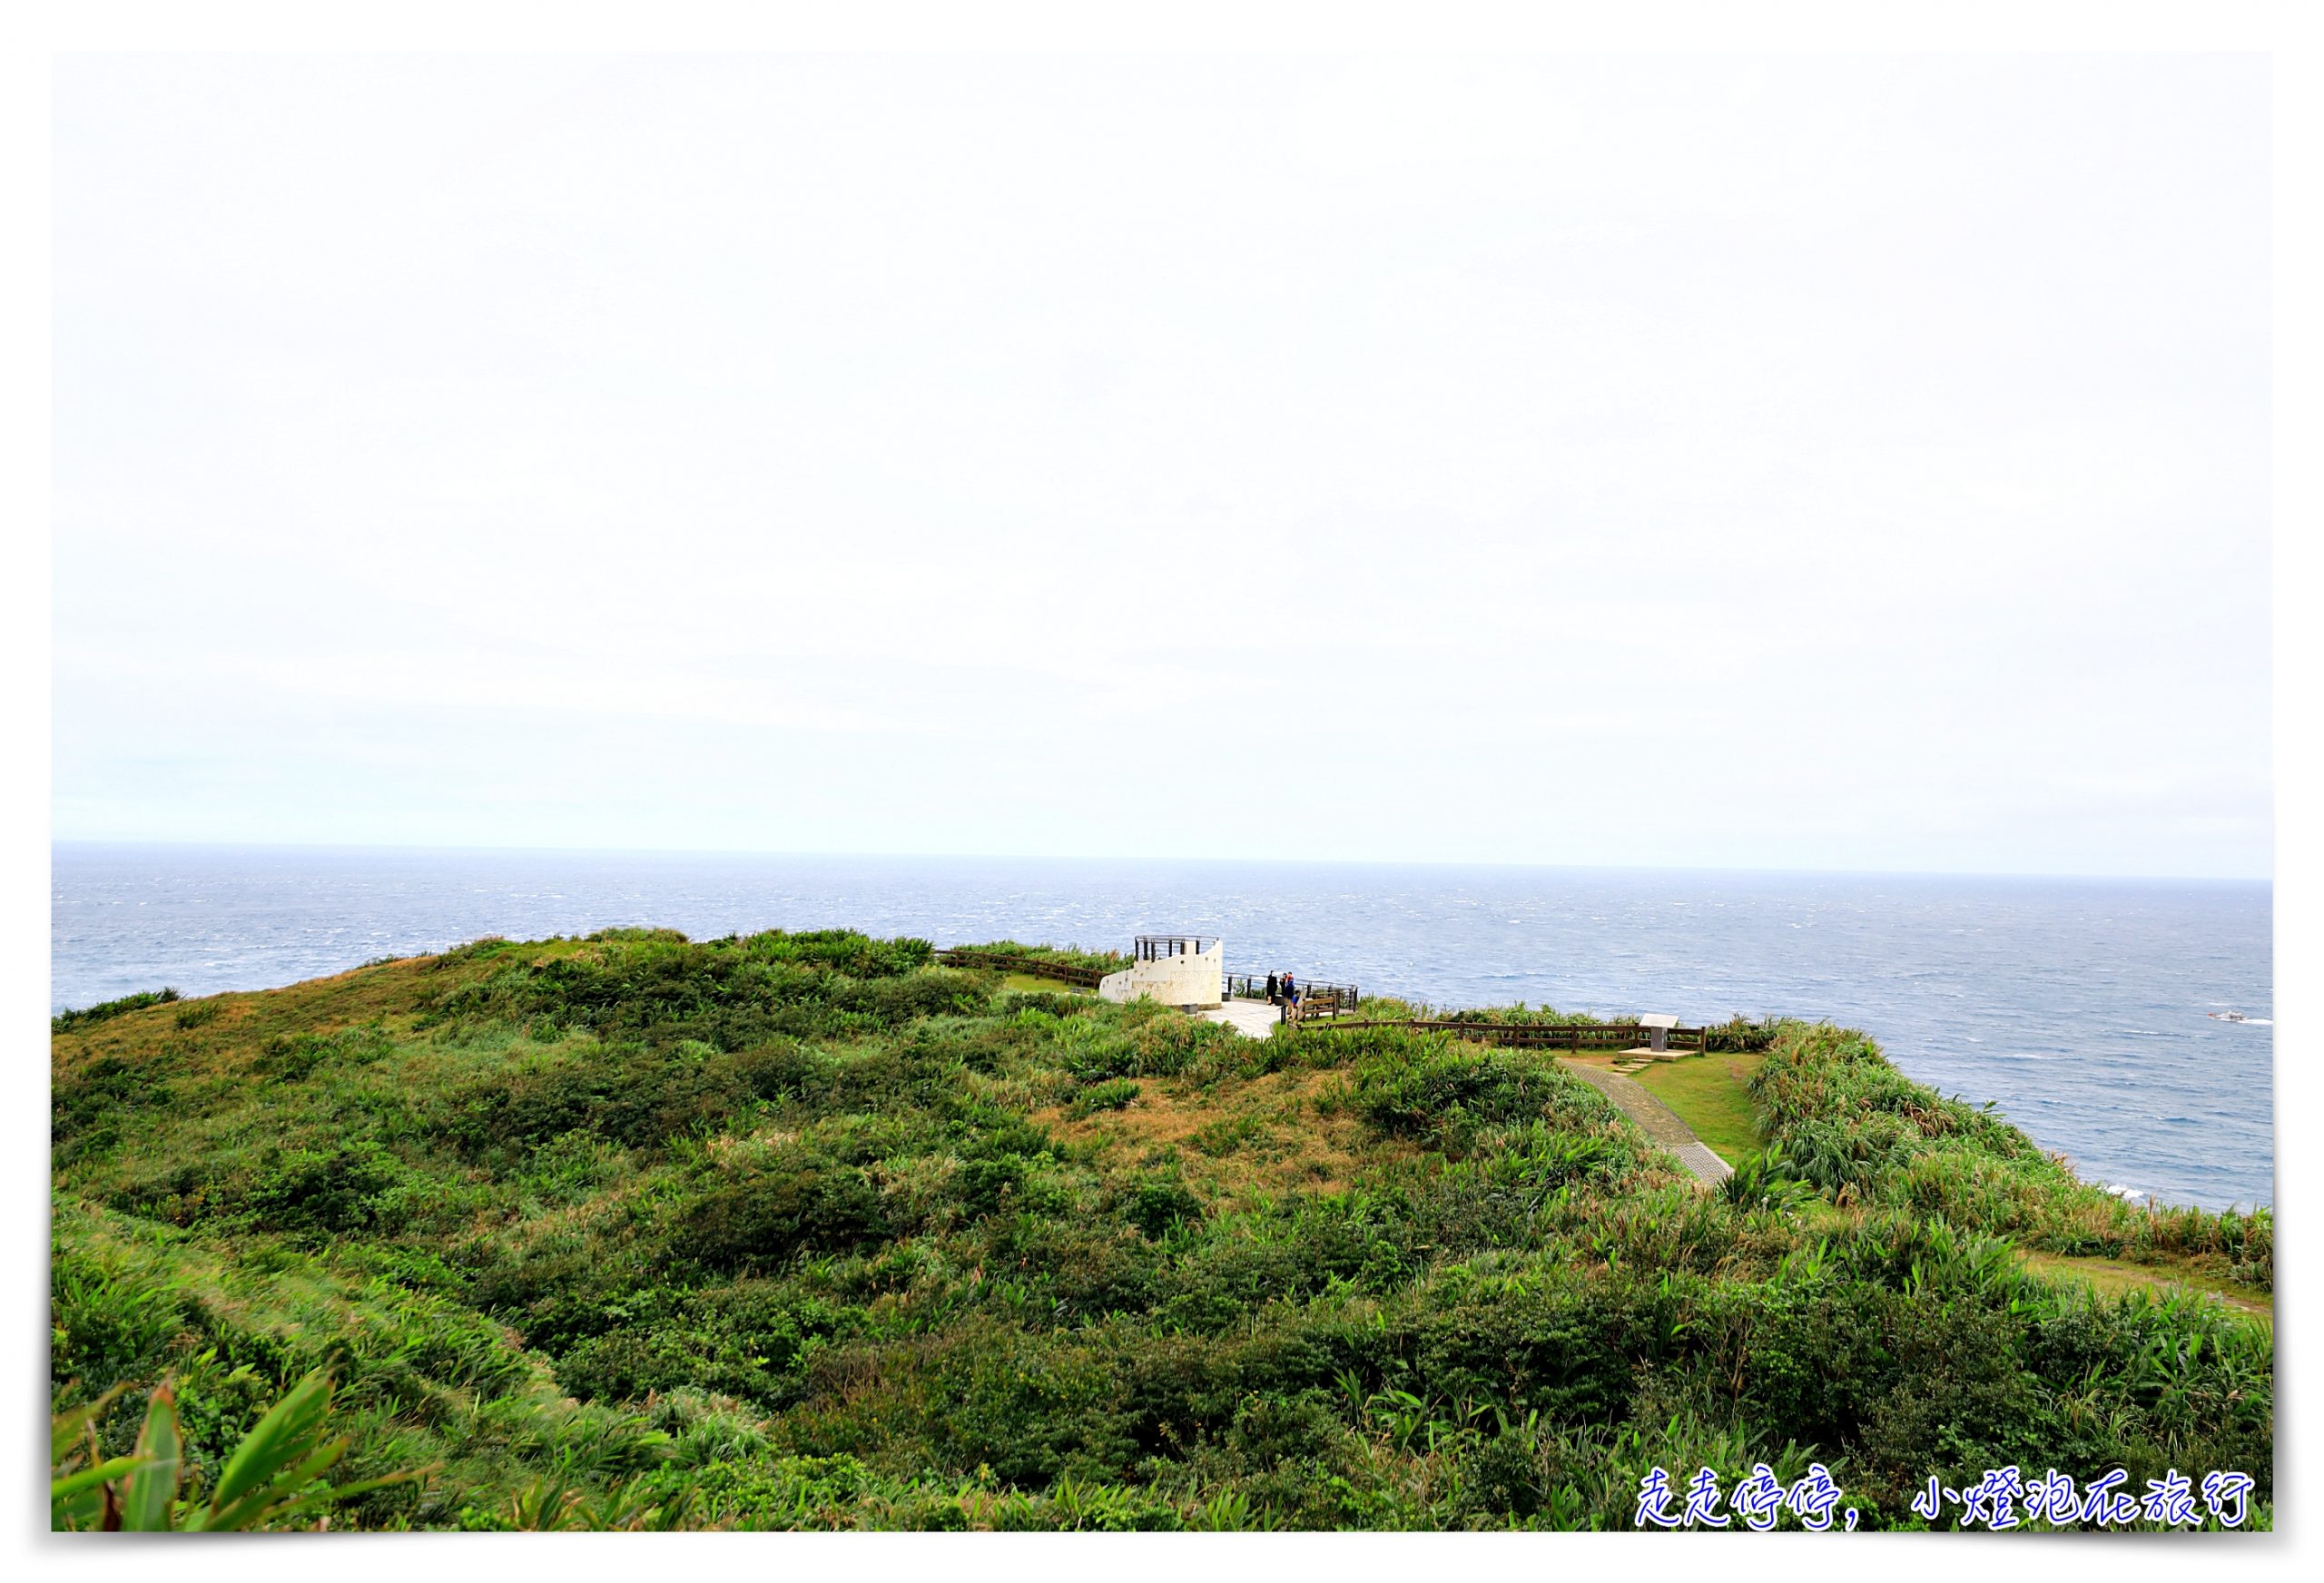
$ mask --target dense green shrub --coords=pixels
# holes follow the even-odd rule
[[[369,1231],[393,1231],[402,1214],[395,1196],[409,1176],[399,1161],[375,1143],[366,1142],[323,1150],[268,1148],[244,1200],[261,1228],[332,1234]]]
[[[1199,1221],[1203,1214],[1202,1202],[1177,1179],[1160,1175],[1146,1175],[1135,1180],[1121,1195],[1120,1211],[1126,1220],[1149,1238],[1160,1238],[1187,1222]]]
[[[143,991],[77,1009],[70,1009],[52,1015],[51,1023],[52,1034],[77,1031],[97,1023],[132,1011],[176,1001],[181,998],[175,988],[164,988],[157,991]]]
[[[167,1106],[171,1092],[159,1073],[144,1063],[134,1064],[107,1053],[70,1072],[57,1075],[51,1084],[51,1136],[59,1165],[91,1148],[103,1149],[117,1140],[120,1124],[133,1119],[130,1114],[143,1106]]]
[[[1130,967],[1133,959],[1120,952],[1086,950],[1075,946],[1027,945],[1005,939],[978,946],[971,949],[997,956],[1019,957],[1109,973]]]
[[[2070,1168],[1986,1108],[1938,1096],[1898,1073],[1862,1033],[1790,1021],[1777,1026],[1768,1055],[1750,1083],[1789,1170],[1846,1202],[1908,1208],[1934,1220],[2010,1234],[2063,1254],[2170,1254],[2210,1257],[2235,1277],[2265,1289],[2272,1284],[2272,1217],[2268,1210],[2220,1214],[2160,1205],[2139,1207],[2074,1176]]]
[[[842,1253],[883,1236],[889,1228],[879,1193],[861,1170],[813,1156],[795,1156],[714,1186],[690,1204],[672,1242],[675,1251],[716,1271],[778,1269],[803,1252]]]
[[[825,930],[691,942],[673,931],[621,929],[578,941],[497,942],[247,1000],[191,1031],[159,1018],[55,1035],[52,1090],[52,1392],[64,1406],[172,1376],[190,1457],[207,1478],[271,1403],[313,1369],[331,1369],[354,1439],[349,1479],[427,1465],[428,1480],[353,1496],[333,1523],[359,1527],[1628,1528],[1641,1469],[1713,1467],[1728,1487],[1763,1461],[1787,1481],[1825,1462],[1870,1527],[1915,1526],[1907,1502],[1932,1471],[1958,1485],[1997,1459],[2073,1472],[2247,1470],[2272,1521],[2272,1335],[2263,1325],[2193,1297],[2102,1296],[2030,1275],[2015,1244],[2191,1259],[2263,1284],[2273,1268],[2270,1216],[2133,1208],[2082,1184],[1997,1117],[1904,1080],[1860,1033],[1732,1024],[1718,1037],[1768,1045],[1756,1088],[1777,1148],[1709,1193],[1551,1057],[1389,1027],[1252,1040],[1156,1006],[992,991],[996,976],[938,968],[925,944]],[[94,1428],[109,1454],[134,1443],[136,1414],[110,1410]]]
[[[1354,1069],[1354,1104],[1364,1117],[1388,1134],[1429,1141],[1454,1154],[1465,1153],[1483,1128],[1546,1120],[1556,1126],[1591,1126],[1617,1120],[1617,1112],[1594,1090],[1531,1053],[1468,1044],[1444,1035],[1377,1032],[1367,1035]]]
[[[1139,1085],[1128,1079],[1113,1079],[1094,1084],[1076,1096],[1069,1108],[1072,1115],[1078,1118],[1103,1110],[1122,1108],[1136,1101],[1141,1091]]]

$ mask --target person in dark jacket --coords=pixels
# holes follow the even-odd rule
[[[1295,1023],[1297,1019],[1297,990],[1293,974],[1285,972],[1281,976],[1280,988],[1283,1008],[1281,1020]]]
[[[1272,972],[1266,978],[1265,988],[1265,998],[1268,1004],[1272,1005],[1277,1002],[1279,995],[1279,982],[1277,975]]]

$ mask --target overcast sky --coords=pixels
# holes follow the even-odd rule
[[[69,59],[57,69],[54,815],[59,838],[1386,860],[2261,876],[2270,865],[2269,75],[2258,57],[1627,58],[1477,62],[1240,58]]]

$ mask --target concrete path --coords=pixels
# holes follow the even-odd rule
[[[1731,1165],[1701,1142],[1679,1116],[1644,1086],[1611,1070],[1560,1060],[1558,1064],[1600,1090],[1657,1145],[1676,1155],[1691,1173],[1707,1183],[1717,1184],[1733,1173]],[[1256,1039],[1271,1038],[1279,1022],[1279,1009],[1262,1001],[1235,999],[1195,1015],[1227,1025],[1245,1037]]]
[[[1215,1009],[1206,1009],[1196,1014],[1205,1019],[1227,1024],[1246,1037],[1260,1039],[1271,1037],[1278,1023],[1279,1008],[1262,1000],[1230,999]]]
[[[1610,1070],[1560,1059],[1558,1065],[1600,1090],[1656,1144],[1674,1155],[1698,1177],[1714,1185],[1732,1174],[1732,1166],[1701,1142],[1682,1119],[1651,1092],[1630,1078]]]

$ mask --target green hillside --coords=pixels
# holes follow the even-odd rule
[[[1989,1468],[2149,1479],[2237,1469],[2257,1480],[2252,1527],[2272,1518],[2272,1330],[2201,1295],[2102,1291],[2029,1272],[2023,1251],[2189,1269],[2263,1292],[2273,1284],[2270,1217],[2136,1210],[2086,1185],[1993,1116],[1908,1083],[1859,1033],[1783,1024],[1749,1078],[1757,1130],[1784,1152],[1709,1191],[1551,1058],[1394,1029],[1288,1032],[1261,1042],[1150,1004],[1126,1008],[936,964],[928,944],[832,931],[689,943],[669,931],[614,931],[585,940],[488,941],[266,993],[115,1003],[56,1019],[53,1045],[52,1397],[60,1411],[123,1386],[97,1420],[101,1452],[128,1453],[155,1385],[172,1381],[188,1465],[207,1486],[266,1408],[316,1369],[335,1381],[340,1483],[419,1470],[332,1509],[331,1527],[1630,1528],[1646,1470],[1795,1483],[1821,1463],[1866,1527],[1927,1526],[1908,1504],[1931,1479],[1967,1489]]]

